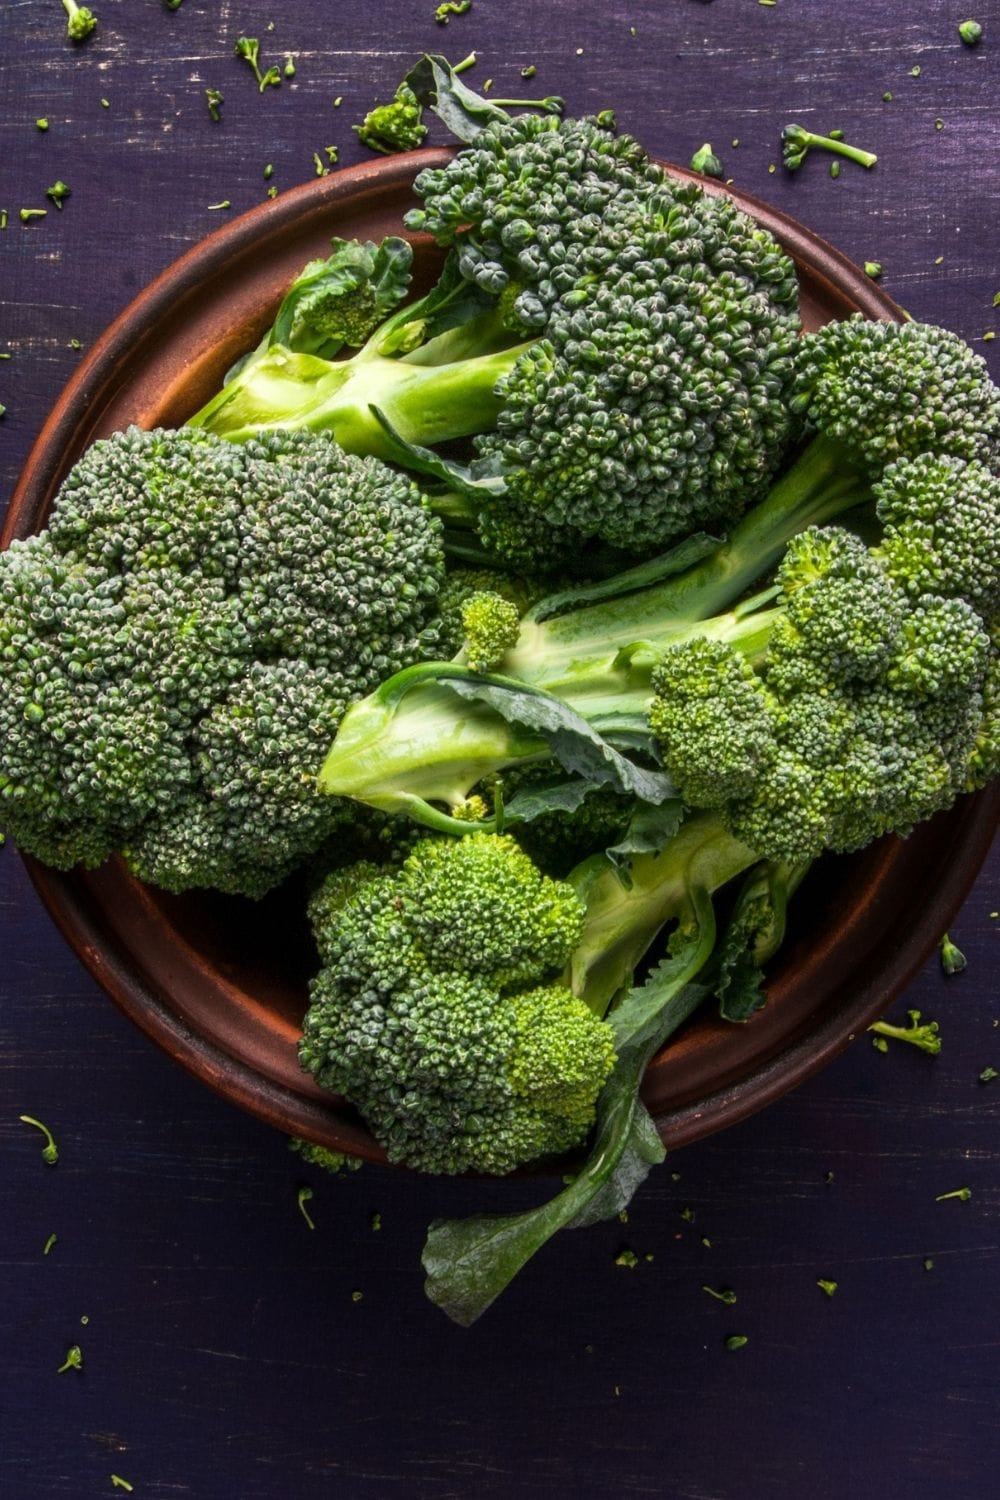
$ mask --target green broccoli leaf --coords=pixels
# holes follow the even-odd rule
[[[622,793],[634,795],[644,802],[658,805],[676,797],[676,789],[664,773],[639,766],[615,749],[590,723],[561,700],[512,679],[508,681],[498,676],[465,677],[442,674],[441,680],[462,697],[486,703],[508,723],[536,732],[543,737],[564,769],[598,785],[610,785]]]
[[[685,808],[682,800],[674,796],[655,806],[644,804],[637,807],[623,836],[618,843],[606,850],[607,857],[622,870],[623,877],[627,874],[630,859],[633,854],[653,853],[665,847],[671,837],[675,834],[684,818]]]
[[[448,60],[440,55],[425,54],[406,76],[404,81],[424,108],[430,108],[442,121],[451,134],[464,143],[470,143],[490,124],[509,120],[507,112],[469,89],[460,81]]]
[[[621,1212],[664,1151],[650,1118],[638,1098],[639,1083],[650,1056],[698,1008],[708,991],[704,985],[689,982],[704,962],[715,934],[710,902],[705,902],[694,934],[653,971],[642,986],[633,989],[609,1019],[616,1036],[617,1062],[598,1102],[596,1126],[589,1156],[572,1183],[546,1204],[513,1216],[484,1215],[461,1221],[434,1221],[429,1229],[423,1256],[426,1295],[456,1322],[467,1327],[483,1313],[533,1255],[561,1228],[581,1227]]]

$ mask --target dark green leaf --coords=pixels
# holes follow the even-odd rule
[[[554,696],[496,676],[477,678],[471,675],[467,677],[441,677],[461,697],[487,703],[507,722],[535,732],[543,737],[564,769],[597,785],[609,785],[621,792],[654,804],[660,804],[676,796],[676,789],[664,773],[640,767],[616,750],[581,716]]]
[[[425,54],[406,76],[405,81],[423,107],[431,109],[441,120],[451,134],[464,143],[471,143],[489,124],[510,120],[509,113],[465,87],[444,56]]]

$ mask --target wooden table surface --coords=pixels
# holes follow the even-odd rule
[[[883,1056],[864,1037],[821,1075],[750,1121],[673,1156],[638,1195],[627,1221],[561,1237],[471,1331],[454,1327],[422,1297],[419,1253],[427,1218],[530,1203],[533,1184],[432,1181],[369,1166],[338,1181],[303,1167],[280,1136],[191,1081],[120,1016],[61,943],[11,846],[0,852],[0,1494],[7,1500],[79,1499],[131,1492],[145,1500],[380,1500],[384,1497],[654,1496],[690,1500],[982,1500],[999,1493],[1000,1083],[980,1084],[981,1070],[1000,1065],[1000,857],[987,863],[951,931],[969,959],[966,973],[946,980],[932,959],[892,1011],[916,1007],[940,1021],[945,1046],[937,1059],[899,1045]],[[521,65],[535,63],[539,91],[563,93],[573,114],[610,106],[651,152],[681,163],[710,139],[737,185],[776,204],[859,260],[880,260],[887,290],[915,316],[948,324],[986,354],[1000,378],[998,242],[1000,5],[973,3],[985,40],[972,50],[956,34],[965,9],[946,0],[870,0],[863,7],[812,0],[480,0],[441,28],[431,0],[353,4],[98,0],[99,30],[80,47],[68,42],[59,0],[4,0],[0,19],[0,349],[0,506],[5,501],[49,407],[85,349],[142,285],[229,214],[263,200],[267,162],[279,191],[308,179],[330,144],[347,164],[364,156],[350,128],[423,49],[481,53],[471,80],[516,94]],[[878,151],[873,172],[846,165],[836,181],[818,156],[793,177],[780,168],[779,131],[792,118]],[[266,63],[295,59],[295,76],[262,93],[232,49],[238,35],[259,36]],[[62,1155],[50,1169],[22,1112],[52,1126]],[[314,1187],[311,1231],[295,1201],[304,1182]],[[56,178],[73,190],[60,212],[44,196]],[[226,95],[220,124],[209,120],[205,87]],[[72,1344],[82,1347],[84,1368],[57,1373]],[[736,1289],[733,1307],[709,1298],[703,1285]],[[20,208],[48,207],[47,216],[22,226]],[[625,1244],[640,1257],[635,1269],[614,1264]],[[971,1201],[935,1198],[967,1185]]]

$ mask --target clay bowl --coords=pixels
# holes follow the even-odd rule
[[[64,936],[112,999],[178,1062],[221,1094],[286,1132],[377,1161],[384,1155],[349,1106],[318,1089],[298,1068],[295,1052],[313,955],[294,881],[257,904],[201,891],[177,898],[139,884],[116,859],[96,871],[59,873],[28,859],[31,878]],[[854,857],[822,860],[795,898],[788,941],[770,976],[768,1006],[744,1026],[725,1025],[707,1014],[694,1022],[649,1067],[643,1094],[668,1144],[685,1143],[747,1116],[820,1068],[881,1012],[911,977],[957,910],[987,852],[1000,812],[999,787],[964,801],[916,831],[908,841],[885,840]],[[218,387],[227,368],[269,325],[282,292],[307,259],[326,254],[331,235],[377,239],[399,231],[417,169],[446,161],[447,152],[423,151],[343,171],[299,188],[234,220],[186,253],[131,304],[93,348],[57,402],[30,456],[9,511],[2,542],[38,529],[66,472],[92,441],[134,422],[144,427],[181,425]],[[899,319],[902,313],[860,270],[823,241],[766,205],[736,191],[732,196],[780,240],[798,265],[803,323],[808,329],[859,310],[871,318]],[[431,282],[440,254],[428,239],[415,240],[417,284]]]

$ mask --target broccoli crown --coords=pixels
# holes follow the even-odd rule
[[[375,106],[365,117],[362,123],[353,127],[362,143],[372,149],[388,154],[416,149],[421,145],[428,131],[422,122],[422,106],[409,86],[404,82],[399,85],[392,102]]]
[[[492,124],[446,167],[424,171],[415,184],[425,203],[407,222],[457,246],[460,273],[495,297],[511,325],[544,335],[500,377],[496,390],[503,402],[496,427],[475,441],[480,456],[501,466],[507,494],[485,500],[480,532],[489,547],[515,561],[557,551],[567,539],[596,537],[628,551],[642,550],[706,523],[726,524],[763,493],[797,425],[786,401],[798,329],[796,281],[792,264],[773,239],[724,197],[707,196],[697,185],[672,183],[629,136],[614,136],[592,119],[559,121],[549,116]]]
[[[458,841],[423,839],[398,871],[362,880],[348,896],[342,875],[335,874],[330,895],[320,890],[311,907],[323,967],[313,983],[299,1052],[303,1064],[324,1087],[343,1093],[356,1105],[392,1159],[427,1171],[505,1173],[524,1162],[567,1151],[580,1142],[593,1120],[595,1101],[614,1061],[610,1029],[553,977],[563,967],[582,930],[584,907],[570,886],[543,876],[512,838],[472,833]]]
[[[457,567],[448,571],[437,600],[440,617],[444,655],[454,655],[466,641],[467,635],[464,617],[465,606],[476,596],[483,594],[497,596],[512,606],[519,618],[537,598],[543,597],[548,590],[534,581],[489,568]]]
[[[797,323],[734,271],[717,272],[696,260],[673,271],[666,259],[660,266],[620,267],[615,284],[593,285],[550,321],[545,338],[531,347],[497,385],[503,404],[494,430],[475,439],[480,457],[500,460],[508,493],[485,501],[481,531],[486,544],[505,551],[493,517],[510,526],[510,501],[520,512],[534,510],[549,527],[566,528],[632,552],[665,544],[679,534],[706,524],[726,525],[764,493],[795,427],[783,397],[792,368]]]
[[[807,530],[793,540],[777,573],[785,607],[774,625],[758,675],[733,646],[696,641],[671,647],[654,673],[650,724],[662,747],[665,762],[690,804],[721,809],[733,835],[768,859],[809,860],[825,849],[851,850],[888,831],[904,833],[996,770],[996,651],[982,619],[956,586],[955,596],[919,592],[919,580],[889,570],[886,557],[846,531]],[[995,568],[983,588],[996,587]]]
[[[346,816],[344,805],[317,793],[314,774],[347,706],[401,666],[438,652],[435,597],[444,573],[439,528],[415,487],[376,460],[349,458],[325,436],[278,432],[237,447],[206,433],[130,430],[94,444],[66,478],[44,533],[13,544],[0,559],[0,815],[24,849],[55,865],[97,864],[118,848],[141,877],[177,891],[198,884],[256,896],[278,881]]]
[[[856,461],[876,474],[896,458],[933,453],[989,463],[1000,447],[1000,390],[991,382],[985,362],[960,338],[946,329],[913,321],[900,324],[871,321],[857,313],[847,320],[832,322],[802,338],[791,402],[813,427],[842,442]]]
[[[979,463],[945,455],[924,454],[890,465],[873,486],[884,534],[879,553],[889,574],[903,586],[911,598],[927,593],[963,598],[983,616],[991,616],[1000,604],[1000,480]]]

